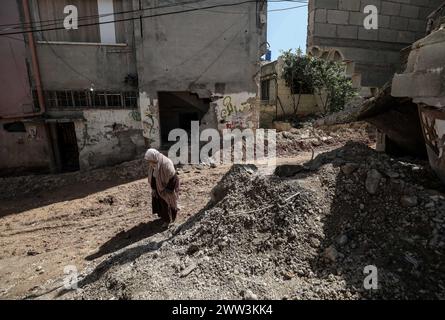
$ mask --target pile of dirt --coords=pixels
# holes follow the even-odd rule
[[[314,121],[309,121],[299,124],[299,128],[294,128],[289,131],[277,132],[277,156],[292,156],[302,151],[310,151],[315,148],[334,146],[351,141],[361,142],[368,145],[375,143],[375,128],[368,124],[363,122],[357,122],[350,124],[344,124],[320,126],[314,126]]]
[[[79,290],[65,294],[62,298],[151,299],[334,299],[386,298],[397,299],[416,298],[445,299],[445,198],[440,184],[426,164],[408,159],[394,159],[376,152],[362,144],[348,142],[346,146],[319,156],[312,162],[298,167],[295,174],[289,174],[290,170],[276,170],[277,174],[267,176],[253,166],[233,166],[213,191],[212,201],[204,209],[180,226],[139,242],[112,255],[82,276]],[[365,268],[371,265],[378,268],[378,290],[364,289]]]

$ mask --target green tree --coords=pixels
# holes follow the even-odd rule
[[[323,114],[333,113],[342,110],[347,103],[356,95],[356,91],[352,85],[352,81],[345,75],[344,65],[338,62],[321,59],[303,55],[300,49],[294,53],[290,50],[282,53],[281,57],[284,63],[283,68],[283,78],[290,89],[293,96],[298,95],[298,102],[301,94],[314,94],[318,95],[322,104]],[[296,116],[299,106],[294,104],[294,111]]]

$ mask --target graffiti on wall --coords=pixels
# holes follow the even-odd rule
[[[37,136],[37,130],[36,126],[30,126],[27,128],[27,132],[28,136],[27,136],[29,140],[35,140]]]
[[[220,129],[232,129],[237,128],[241,129],[252,128],[254,120],[254,108],[256,99],[255,96],[247,94],[232,94],[224,97],[217,105],[217,112],[218,118],[220,125]]]
[[[158,99],[150,99],[144,91],[140,95],[140,112],[143,131],[143,136],[148,140],[150,144],[156,144],[159,139],[158,135],[159,129],[159,125],[157,119],[158,103]]]
[[[139,111],[135,110],[134,110],[129,113],[129,117],[135,121],[141,121],[141,115]]]

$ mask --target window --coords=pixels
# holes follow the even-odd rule
[[[261,82],[261,100],[264,101],[269,101],[270,99],[270,80],[264,80],[262,81]]]
[[[109,91],[80,91],[65,90],[61,91],[45,91],[44,94],[47,107],[51,109],[63,109],[65,108],[69,109],[78,108],[137,108],[137,103],[138,91],[132,91],[119,92]]]
[[[99,91],[97,92],[92,93],[92,98],[93,96],[92,103],[93,101],[93,106],[98,107],[107,107],[106,100],[105,92],[101,92]]]
[[[136,108],[137,106],[137,92],[125,92],[123,93],[124,97],[124,102],[126,107]]]
[[[115,20],[131,17],[131,9],[132,5],[130,1],[124,4],[123,0],[36,0],[38,7],[38,13],[35,18],[40,21],[58,21],[56,27],[63,27],[63,22],[67,14],[63,13],[66,5],[75,5],[78,9],[79,25],[88,24],[97,24],[81,27],[77,29],[69,30],[64,29],[45,31],[39,40],[48,41],[85,42],[95,43],[114,44],[118,42],[125,43],[125,22],[111,22]],[[45,22],[41,25],[45,26]]]
[[[71,92],[67,91],[57,91],[56,94],[58,105],[60,107],[68,107],[73,105],[72,97]]]
[[[123,106],[122,101],[122,95],[119,93],[108,93],[107,95],[106,93],[107,106],[110,107],[118,107]]]
[[[86,91],[73,91],[72,94],[73,94],[74,104],[77,107],[85,107],[89,105],[88,100],[88,95]]]
[[[78,10],[78,17],[89,17],[78,21],[82,24],[98,23],[98,4],[97,0],[40,0],[37,2],[39,10],[39,21],[48,21],[58,20],[57,27],[63,27],[64,18],[67,16],[64,12],[65,6],[70,5],[76,6]],[[87,42],[100,42],[99,25],[94,25],[90,26],[80,27],[76,30],[68,30],[64,29],[47,31],[43,32],[42,40],[47,41]]]

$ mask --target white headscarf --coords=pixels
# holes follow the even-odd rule
[[[145,155],[145,160],[157,162],[157,163],[154,167],[150,167],[150,171],[151,171],[153,176],[156,178],[158,174],[160,164],[160,160],[159,160],[161,153],[155,149],[151,149],[153,148],[149,149],[148,149]]]
[[[173,162],[169,158],[165,156],[155,149],[148,149],[145,155],[145,159],[148,161],[156,161],[157,163],[154,167],[150,167],[149,171],[148,180],[149,186],[151,183],[152,177],[156,177],[156,185],[158,193],[171,207],[177,208],[177,204],[178,194],[175,192],[171,193],[165,192],[165,190],[170,180],[176,173],[176,171]]]

